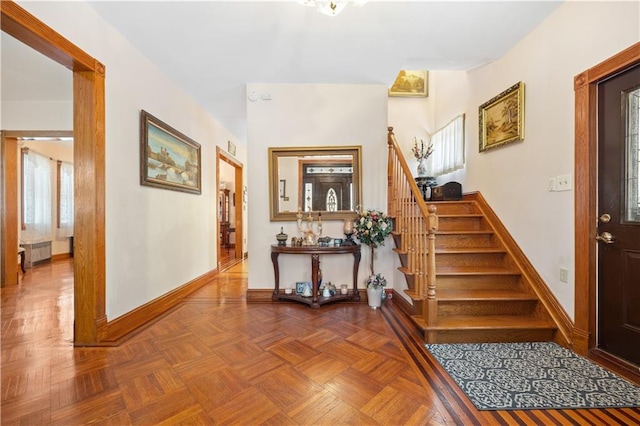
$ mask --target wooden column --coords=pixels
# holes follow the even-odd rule
[[[1,180],[2,182],[1,194],[2,204],[2,219],[0,225],[1,245],[2,251],[0,259],[0,266],[2,270],[1,279],[1,287],[9,286],[18,284],[18,268],[17,261],[18,239],[18,216],[17,212],[18,194],[17,186],[18,176],[18,157],[17,138],[6,137],[5,132],[1,132],[2,148],[1,158],[3,175]]]
[[[106,332],[105,297],[105,181],[104,82],[104,66],[96,61],[95,71],[75,71],[73,80],[74,90],[74,180],[75,203],[74,220],[74,272],[75,294],[74,303],[75,313],[74,342],[78,345],[94,344],[103,339]]]

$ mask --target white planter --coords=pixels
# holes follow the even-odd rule
[[[368,288],[367,287],[367,292],[368,302],[369,306],[374,309],[381,307],[382,301],[382,296],[383,288],[381,287],[376,288],[378,289]]]

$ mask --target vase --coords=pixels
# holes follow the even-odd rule
[[[419,178],[420,177],[426,177],[427,175],[427,160],[426,158],[422,158],[418,160],[418,165],[417,170]]]
[[[367,288],[368,305],[373,309],[376,309],[382,306],[382,294],[383,290],[382,285],[374,288]]]

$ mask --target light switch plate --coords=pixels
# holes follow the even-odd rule
[[[566,174],[562,175],[558,175],[556,178],[557,181],[556,188],[557,191],[567,191],[572,189],[572,175],[570,174]]]

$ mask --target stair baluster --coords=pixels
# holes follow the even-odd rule
[[[427,206],[395,139],[393,132],[393,127],[388,127],[389,160],[388,167],[388,210],[394,219],[394,228],[399,237],[396,241],[397,250],[402,260],[402,270],[407,278],[408,291],[415,303],[416,312],[422,315],[427,324],[434,325],[437,318],[435,243],[435,235],[438,225],[435,205]]]

